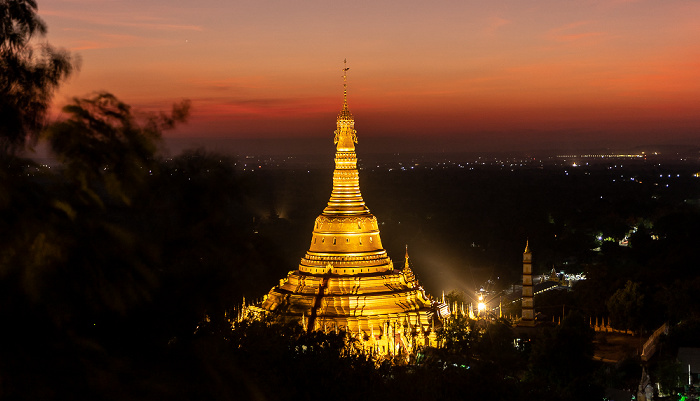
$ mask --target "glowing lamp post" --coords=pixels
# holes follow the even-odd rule
[[[483,299],[483,295],[481,294],[479,294],[477,307],[479,316],[481,316],[482,312],[485,310],[486,306],[486,305]]]

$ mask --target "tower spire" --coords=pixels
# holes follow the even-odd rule
[[[527,240],[525,250],[523,254],[523,273],[522,296],[522,317],[519,323],[520,326],[526,326],[530,327],[535,326],[534,299],[534,294],[532,276],[532,254],[529,245],[529,240]]]
[[[355,148],[354,145],[357,141],[356,131],[354,128],[354,119],[348,108],[347,101],[347,71],[350,69],[347,66],[347,59],[344,60],[343,77],[343,103],[341,111],[337,118],[337,128],[335,132],[334,143],[337,147],[337,152],[354,152]]]
[[[355,145],[357,141],[356,132],[354,128],[354,119],[347,106],[347,72],[349,68],[344,59],[343,77],[344,83],[343,106],[337,118],[337,127],[334,133],[334,143],[336,147],[335,168],[333,178],[333,189],[328,205],[324,210],[324,215],[365,215],[370,218],[369,209],[365,206],[359,187],[359,174],[357,168],[357,157],[355,151]]]
[[[404,269],[410,269],[409,264],[409,260],[408,247],[406,243],[405,248],[405,264]]]

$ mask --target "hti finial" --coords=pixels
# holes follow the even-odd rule
[[[404,268],[410,270],[409,262],[408,247],[406,243],[405,263],[405,264]]]
[[[342,109],[338,116],[337,120],[338,128],[335,132],[334,143],[345,151],[354,151],[354,143],[357,143],[356,131],[354,129],[354,120],[348,108],[347,99],[347,71],[350,69],[347,66],[347,60],[344,58],[343,79],[343,88],[344,88]]]
[[[344,59],[343,77],[344,81],[344,95],[343,104],[346,109],[347,107],[347,72],[349,69],[349,67],[347,67],[347,59]]]

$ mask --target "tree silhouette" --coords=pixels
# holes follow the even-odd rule
[[[161,129],[169,127],[186,116],[187,103],[181,104],[171,115],[150,115],[142,122],[131,115],[130,108],[109,94],[99,94],[92,98],[76,100],[68,109],[70,117],[49,129],[52,147],[66,168],[50,170],[35,165],[29,169],[18,158],[10,157],[0,170],[0,230],[0,320],[13,322],[13,329],[0,348],[0,359],[10,362],[0,364],[4,395],[21,398],[64,398],[70,394],[91,398],[114,382],[120,371],[115,354],[125,355],[153,346],[154,333],[142,331],[150,326],[139,326],[159,292],[161,280],[160,243],[146,236],[141,228],[145,221],[140,209],[131,206],[135,199],[142,199],[150,173],[145,167],[157,166],[154,156]],[[169,217],[150,212],[150,222]],[[99,382],[79,392],[88,382]],[[105,383],[98,377],[109,378]]]
[[[571,313],[563,320],[561,325],[551,329],[545,329],[535,338],[529,360],[528,370],[526,374],[526,382],[530,383],[544,396],[549,397],[544,399],[589,399],[594,395],[602,396],[602,390],[594,379],[595,366],[592,361],[594,333],[582,316],[576,313]]]
[[[639,330],[641,327],[644,302],[644,295],[641,290],[639,284],[628,280],[623,288],[619,289],[608,299],[607,304],[610,315],[611,325],[616,328],[628,330]]]
[[[154,157],[162,130],[171,128],[178,122],[185,122],[189,112],[189,101],[174,105],[171,115],[162,114],[148,116],[145,123],[139,124],[132,114],[129,106],[120,101],[113,94],[102,92],[87,98],[75,98],[73,103],[62,108],[70,117],[49,127],[47,137],[52,151],[64,167],[66,177],[76,184],[77,189],[86,202],[92,202],[104,206],[103,194],[128,205],[154,166]]]
[[[62,81],[68,77],[77,68],[79,60],[64,50],[55,48],[47,43],[35,46],[31,40],[36,37],[44,37],[47,31],[46,25],[37,15],[37,3],[33,0],[3,0],[0,5],[0,154],[14,153],[23,148],[28,141],[32,142],[36,140],[42,126],[54,92]]]

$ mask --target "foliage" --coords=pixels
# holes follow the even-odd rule
[[[4,361],[27,361],[17,366],[0,365],[5,391],[9,395],[25,394],[29,398],[50,398],[53,392],[69,392],[71,380],[59,373],[65,371],[89,381],[92,375],[105,373],[99,368],[93,369],[92,363],[115,363],[116,359],[104,357],[126,351],[149,349],[154,343],[163,344],[178,331],[172,323],[162,325],[154,330],[152,313],[158,309],[155,305],[162,301],[163,268],[161,264],[163,248],[139,228],[170,217],[149,211],[141,204],[128,206],[123,200],[128,187],[129,199],[142,200],[146,186],[132,184],[138,180],[145,184],[153,177],[141,168],[141,162],[149,162],[156,168],[158,164],[145,149],[155,149],[152,139],[158,136],[159,126],[147,121],[144,129],[138,129],[134,119],[123,118],[124,126],[93,124],[89,130],[77,131],[89,124],[65,126],[71,123],[97,120],[104,116],[82,107],[82,118],[58,124],[61,128],[51,131],[66,136],[71,146],[58,147],[67,168],[55,172],[9,155],[0,168],[2,195],[0,199],[0,287],[0,318],[8,322],[16,322],[7,342],[0,346],[0,358]],[[131,128],[132,141],[126,142],[105,136],[127,125]],[[113,161],[120,173],[102,173],[104,160]],[[119,183],[118,192],[108,189],[106,174],[113,174],[113,182]],[[118,116],[128,115],[128,107],[120,107]],[[76,177],[85,177],[85,186],[81,188]],[[120,104],[115,98],[103,95],[114,105]],[[30,372],[37,365],[41,365],[45,371]],[[145,130],[153,134],[140,139]],[[97,142],[105,142],[103,147],[92,146]],[[196,321],[187,331],[194,332]]]
[[[453,313],[443,322],[443,326],[438,330],[438,338],[444,346],[446,351],[447,362],[463,365],[468,365],[473,359],[474,345],[480,336],[480,332],[477,328],[477,321],[470,319],[466,315],[459,313]]]
[[[682,378],[687,377],[687,373],[681,363],[674,359],[664,359],[659,361],[652,373],[653,376],[660,386],[660,391],[667,394],[673,394],[676,389],[683,386],[684,382]]]
[[[75,98],[72,104],[65,106],[63,110],[70,118],[52,125],[46,133],[51,149],[63,166],[66,177],[77,185],[78,193],[84,196],[86,202],[93,202],[104,207],[103,193],[128,205],[132,198],[154,167],[154,157],[162,130],[172,128],[176,123],[185,122],[189,112],[189,101],[174,105],[171,115],[148,116],[142,125],[138,124],[129,107],[110,93],[102,92],[87,98]]]
[[[514,346],[515,335],[513,331],[511,320],[501,318],[491,322],[487,325],[475,347],[475,351],[479,360],[482,365],[489,365],[490,369],[504,376],[511,377],[516,377],[525,367],[525,363],[524,354]]]
[[[457,309],[458,308],[465,304],[465,294],[461,291],[455,289],[451,291],[445,295],[445,302],[451,309],[454,305]]]
[[[32,141],[36,139],[43,124],[54,92],[62,81],[66,79],[76,68],[79,60],[64,50],[57,49],[47,44],[33,45],[32,40],[36,37],[43,37],[47,33],[46,25],[37,15],[37,3],[33,0],[3,0],[0,4],[0,122],[0,154],[13,153],[23,148],[28,140]]]
[[[233,330],[229,330],[228,338],[223,349],[223,355],[228,362],[241,367],[245,376],[245,386],[239,387],[239,398],[250,399],[259,398],[285,400],[321,398],[330,391],[342,399],[351,399],[365,395],[368,388],[377,388],[382,386],[381,376],[376,374],[374,362],[367,356],[353,352],[353,344],[342,331],[337,333],[307,332],[295,323],[283,323],[275,320],[274,316],[269,316],[261,320],[244,320],[235,324]],[[217,340],[218,335],[208,338],[204,337],[199,341]]]
[[[668,344],[670,345],[672,352],[676,352],[678,347],[691,347],[700,348],[700,318],[689,318],[672,327],[668,336]]]
[[[442,341],[443,348],[435,351],[431,357],[426,359],[426,364],[432,366],[460,366],[474,372],[491,375],[502,378],[517,376],[525,367],[525,361],[523,353],[515,348],[514,341],[515,337],[511,323],[508,319],[486,320],[473,320],[459,313],[455,313],[448,318],[438,332],[438,339]]]
[[[624,287],[616,291],[607,302],[608,310],[610,314],[610,319],[612,327],[620,329],[631,330],[638,330],[641,326],[642,317],[644,302],[644,296],[639,288],[639,284],[628,280]]]
[[[582,316],[576,313],[569,313],[559,326],[545,330],[535,339],[529,360],[526,381],[538,389],[543,390],[555,399],[589,399],[594,395],[602,395],[602,389],[594,381],[595,366],[592,361],[593,351],[593,330]]]

